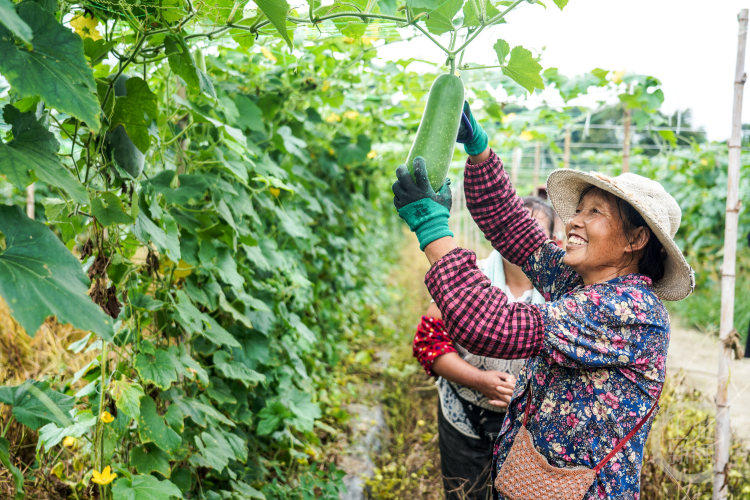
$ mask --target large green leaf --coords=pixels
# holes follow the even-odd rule
[[[10,446],[9,441],[3,437],[0,437],[0,461],[11,473],[13,477],[15,486],[15,493],[14,498],[17,500],[23,499],[24,495],[23,487],[24,477],[21,471],[11,462],[9,450]]]
[[[4,233],[6,248],[0,255],[0,293],[8,304],[14,317],[29,335],[33,336],[46,317],[54,314],[61,323],[69,323],[78,328],[95,332],[106,339],[112,339],[112,321],[87,295],[88,281],[78,260],[44,224],[31,220],[22,213],[20,208],[2,205],[0,209],[0,232]]]
[[[449,31],[453,29],[452,20],[461,8],[464,0],[445,0],[438,8],[430,12],[425,24],[430,32],[438,35]]]
[[[217,351],[213,356],[214,365],[225,377],[240,381],[246,387],[250,387],[264,381],[266,377],[244,365],[243,363],[231,360],[230,354],[225,351]]]
[[[149,474],[156,471],[166,478],[170,476],[169,456],[166,452],[151,444],[147,444],[132,449],[130,453],[130,465],[135,466],[136,470],[141,474]]]
[[[111,383],[110,387],[110,391],[115,401],[116,406],[118,410],[123,412],[132,418],[137,419],[140,414],[140,399],[144,396],[144,392],[141,386],[136,383],[131,383],[126,380],[116,380]]]
[[[175,484],[168,480],[160,480],[151,475],[135,475],[129,478],[123,477],[116,480],[112,489],[113,498],[120,500],[168,500],[172,498],[183,498],[183,494]]]
[[[125,212],[119,197],[115,194],[111,192],[103,192],[93,199],[91,203],[93,215],[96,217],[98,222],[104,226],[116,224],[128,224],[133,223],[133,218]]]
[[[157,97],[149,88],[147,83],[139,77],[130,77],[126,83],[126,95],[116,97],[110,125],[110,129],[114,130],[119,124],[124,127],[128,136],[139,150],[145,153],[150,145],[149,124],[158,117],[158,110]]]
[[[31,28],[20,18],[16,12],[14,4],[9,0],[0,0],[0,24],[4,25],[9,30],[17,37],[26,43],[31,44],[33,36]]]
[[[0,141],[0,173],[4,174],[18,189],[23,189],[37,178],[52,186],[57,186],[63,189],[76,201],[83,203],[88,202],[88,193],[84,187],[79,181],[60,161],[57,155],[59,144],[52,133],[37,119],[33,111],[23,113],[13,106],[8,104],[3,109],[4,121],[12,126],[13,139],[6,144]]]
[[[137,354],[135,358],[134,365],[142,379],[152,383],[164,390],[167,390],[173,382],[177,381],[178,377],[178,372],[181,368],[181,366],[173,353],[162,349],[157,349],[154,355],[142,352]]]
[[[292,47],[292,42],[287,32],[286,17],[289,10],[289,6],[286,0],[255,0],[256,4],[278,31],[282,38],[286,41],[290,48]]]
[[[181,437],[165,423],[164,418],[158,414],[155,403],[150,396],[146,395],[141,398],[140,405],[140,415],[138,421],[138,430],[141,440],[145,443],[152,442],[161,449],[169,453],[173,453],[181,444]]]
[[[94,131],[98,131],[100,127],[99,115],[100,111],[98,100],[95,95],[96,89],[92,71],[86,62],[81,38],[59,23],[53,14],[45,11],[35,2],[27,1],[18,5],[16,9],[19,16],[33,31],[33,49],[16,43],[13,34],[5,26],[0,26],[0,72],[9,82],[16,93],[22,97],[39,95],[48,105],[70,114],[87,123]]]
[[[558,7],[561,10],[566,6],[569,0],[553,0],[554,2]]]
[[[67,415],[73,407],[74,399],[57,391],[52,390],[47,382],[37,382],[30,379],[17,386],[8,386],[0,387],[0,401],[12,407],[12,413],[18,422],[34,430],[38,429],[47,423],[53,423],[60,427],[64,427],[74,424]]]
[[[168,55],[169,64],[172,71],[184,80],[188,87],[198,90],[200,82],[197,69],[188,47],[183,37],[179,35],[170,35],[165,38],[165,50]]]
[[[544,89],[544,83],[540,73],[542,69],[541,65],[534,59],[530,51],[520,46],[515,46],[510,53],[510,59],[507,65],[502,68],[503,73],[511,78],[532,93],[535,89]]]

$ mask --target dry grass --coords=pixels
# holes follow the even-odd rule
[[[45,321],[32,339],[11,316],[6,302],[0,297],[0,385],[17,385],[28,379],[66,379],[93,359],[96,353],[84,353],[76,354],[66,349],[68,345],[84,337],[85,333],[68,325],[61,325],[52,318]],[[5,438],[9,440],[11,460],[26,474],[27,483],[25,488],[27,497],[41,500],[66,498],[69,488],[53,475],[41,476],[31,470],[36,459],[35,454],[37,434],[13,420],[9,423],[11,409],[0,403],[0,429],[6,429]],[[0,498],[13,498],[13,482],[8,471],[4,467],[0,467]]]
[[[391,354],[391,359],[383,377],[383,402],[390,435],[383,453],[375,458],[376,476],[368,482],[373,498],[391,499],[414,498],[435,499],[443,497],[437,437],[437,392],[412,355],[412,339],[420,317],[426,311],[430,298],[423,281],[428,267],[428,262],[419,248],[415,237],[410,233],[402,251],[400,263],[389,280],[395,293],[393,310],[385,312],[393,319],[395,326],[392,338],[384,339]]]

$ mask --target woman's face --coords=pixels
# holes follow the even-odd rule
[[[575,216],[566,225],[567,242],[565,247],[566,253],[563,262],[573,268],[583,279],[586,284],[605,281],[626,273],[627,268],[632,267],[632,255],[629,242],[624,232],[615,197],[601,190],[593,189],[584,195],[577,207]],[[637,271],[637,259],[635,267]]]

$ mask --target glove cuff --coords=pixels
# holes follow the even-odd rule
[[[467,154],[471,156],[477,155],[481,153],[487,148],[488,142],[488,137],[486,133],[481,126],[477,124],[472,141],[464,144],[464,149]]]
[[[398,210],[399,215],[404,219],[419,240],[420,250],[422,250],[430,243],[440,238],[453,235],[449,228],[448,223],[450,213],[449,209],[437,202],[429,198],[425,198],[409,204]]]

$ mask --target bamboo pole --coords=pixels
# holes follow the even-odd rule
[[[730,340],[733,327],[736,252],[739,211],[739,182],[741,154],[741,123],[743,92],[746,79],[744,68],[748,19],[748,9],[742,9],[738,15],[739,27],[733,103],[731,136],[728,145],[728,163],[727,196],[721,289],[720,346],[716,403],[716,435],[714,465],[713,490],[712,498],[716,500],[728,498],[727,478],[729,466],[730,431],[730,420],[728,394],[729,376],[729,367],[734,353]]]
[[[541,160],[541,143],[536,141],[535,146],[535,154],[533,174],[533,180],[532,193],[535,193],[537,188],[539,184],[539,180]]]
[[[31,219],[35,219],[35,187],[34,183],[33,183],[26,187],[26,215]]]
[[[571,132],[570,127],[567,127],[565,132],[564,141],[563,165],[563,168],[570,168],[570,156],[571,136]]]
[[[518,173],[520,168],[520,164],[522,155],[522,148],[518,147],[514,149],[513,154],[511,168],[511,180],[513,185],[516,186],[518,182]]]
[[[624,127],[623,150],[623,155],[622,172],[624,173],[629,171],[630,150],[631,134],[631,117],[632,113],[629,108],[625,108],[624,115]]]

